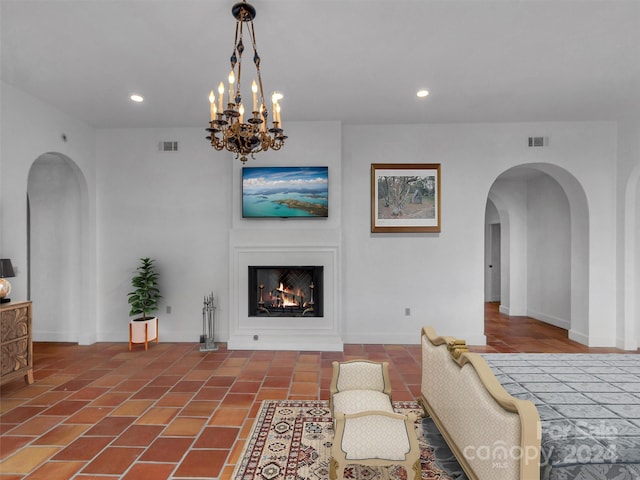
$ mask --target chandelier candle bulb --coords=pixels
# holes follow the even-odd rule
[[[254,112],[257,111],[257,93],[258,89],[255,80],[253,80],[251,90],[252,88],[253,104],[253,110]]]
[[[243,122],[244,110],[245,112],[243,104],[241,103],[238,110],[240,115],[239,118],[239,123],[242,124]]]
[[[276,111],[277,105],[277,99],[275,95],[274,93],[272,96],[272,103],[273,121],[274,125],[277,121],[277,109]]]
[[[234,95],[234,87],[235,77],[233,69],[232,69],[229,74],[228,78],[229,88],[229,97],[228,104],[235,103],[233,99]]]
[[[216,116],[216,112],[215,97],[213,90],[211,90],[209,96],[210,105],[211,121],[215,120]]]
[[[224,87],[223,82],[220,82],[219,87],[218,85],[219,102],[219,106],[218,110],[221,112],[223,112],[223,101]]]

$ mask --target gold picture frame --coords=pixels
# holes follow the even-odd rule
[[[441,232],[441,173],[440,164],[371,164],[371,233]]]

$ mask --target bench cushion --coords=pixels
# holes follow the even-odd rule
[[[393,413],[393,409],[390,397],[386,394],[378,391],[358,390],[350,390],[337,393],[333,395],[332,402],[333,413],[339,412],[347,414],[351,414],[366,411],[387,411]]]
[[[371,414],[363,416],[351,418],[347,416],[344,427],[344,432],[340,441],[340,446],[347,460],[382,459],[388,461],[405,462],[407,455],[411,450],[410,435],[416,436],[415,430],[409,433],[404,418],[392,418],[382,415]]]

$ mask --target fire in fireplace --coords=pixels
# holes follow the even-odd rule
[[[249,316],[296,317],[323,317],[323,266],[249,266],[248,284]]]

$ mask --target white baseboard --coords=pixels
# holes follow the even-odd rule
[[[187,343],[198,343],[202,331],[190,330],[192,331],[171,331],[164,329],[162,323],[159,323],[158,330],[158,335],[160,343],[164,342]],[[129,342],[129,334],[126,326],[122,331],[101,332],[96,341],[101,342]],[[215,341],[226,342],[226,339],[222,340],[216,335]]]
[[[571,326],[570,320],[565,319],[556,317],[532,310],[527,310],[527,316],[558,327],[567,330],[569,330]]]
[[[97,342],[97,336],[94,332],[90,334],[80,334],[78,341],[79,346],[80,345],[92,345]]]
[[[297,336],[295,335],[284,338],[280,336],[267,335],[263,334],[257,335],[257,339],[250,335],[237,335],[229,339],[227,343],[228,350],[284,350],[307,351],[343,351],[343,343],[339,338],[329,335]]]
[[[78,343],[78,332],[52,331],[38,331],[34,330],[32,336],[32,342],[49,342],[72,343]]]
[[[638,349],[638,343],[636,342],[632,339],[617,339],[616,344],[616,348],[618,348],[624,350],[633,351]]]
[[[402,345],[411,345],[420,344],[421,338],[418,331],[418,334],[400,333],[396,334],[383,333],[375,334],[364,334],[360,333],[352,335],[347,334],[343,338],[345,344],[379,344]],[[486,335],[457,335],[456,332],[441,332],[436,328],[437,335],[453,336],[465,340],[468,345],[486,345]]]
[[[589,343],[589,337],[583,333],[575,331],[576,330],[570,329],[569,328],[568,335],[569,339],[575,341],[584,345],[588,345]]]

